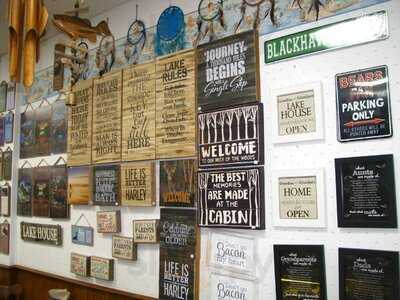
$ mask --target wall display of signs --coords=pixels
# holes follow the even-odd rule
[[[264,184],[263,167],[246,168],[230,170],[198,171],[198,199],[200,211],[199,221],[199,225],[203,227],[219,227],[243,229],[265,229],[264,210]]]
[[[92,105],[93,89],[92,80],[79,81],[73,88],[72,92],[76,105],[69,107],[68,114],[68,140],[67,144],[68,162],[69,166],[83,165],[91,163],[91,154],[92,142],[91,138],[92,132]]]
[[[25,111],[21,114],[20,131],[20,158],[26,158],[33,157],[35,152],[35,137],[36,129],[35,114],[31,106],[29,104]]]
[[[121,230],[121,215],[120,211],[98,211],[97,214],[97,232],[100,233],[119,233]]]
[[[155,62],[145,64],[137,65],[129,67],[123,70],[123,81],[122,120],[122,161],[137,160],[150,160],[155,159],[155,76]]]
[[[6,109],[8,111],[13,110],[15,107],[15,100],[16,88],[15,83],[9,82],[7,88],[7,92]]]
[[[307,170],[299,169],[297,170],[285,170],[273,171],[272,183],[273,201],[273,225],[285,227],[326,227],[325,196],[324,171],[321,169]]]
[[[90,257],[88,256],[83,255],[75,253],[71,253],[71,273],[84,277],[89,277],[90,275]]]
[[[159,241],[159,220],[133,220],[133,240],[135,244],[144,243],[158,243]]]
[[[298,299],[312,299],[327,300],[326,289],[325,268],[324,247],[317,245],[274,245],[275,279],[277,300]]]
[[[212,266],[219,270],[224,269],[233,272],[242,273],[252,275],[255,273],[255,257],[256,243],[253,237],[227,232],[220,231],[216,232],[210,232],[208,239],[207,259],[208,265]]]
[[[377,156],[356,157],[335,159],[336,181],[338,227],[344,227],[383,228],[397,228],[396,200],[394,174],[393,155],[379,155]]]
[[[337,22],[329,24],[266,41],[264,45],[265,53],[265,64],[310,54],[352,46],[382,40],[389,37],[388,23],[388,19],[386,11],[380,11]],[[363,30],[366,24],[375,24],[369,27],[368,33]]]
[[[104,165],[100,166],[94,166],[92,170],[92,179],[93,183],[92,188],[92,205],[109,206],[115,206],[119,205],[119,179],[120,175],[119,173],[120,169],[119,165]]]
[[[21,222],[20,224],[21,238],[22,240],[58,246],[62,246],[62,226],[60,225],[39,224],[35,223],[31,223]]]
[[[6,110],[7,92],[8,86],[7,82],[3,80],[0,84],[0,113],[5,111]]]
[[[221,274],[213,272],[211,273],[209,278],[210,286],[208,293],[208,300],[239,299],[247,299],[249,300],[258,299],[258,285],[256,281],[252,281],[247,279],[236,276],[228,276]]]
[[[122,83],[122,71],[117,71],[106,75],[93,81],[93,122],[92,145],[92,163],[102,163],[113,162],[121,160],[121,127]]]
[[[225,166],[224,167],[251,164],[263,164],[264,159],[263,126],[263,108],[262,104],[255,104],[257,105],[241,106],[198,114],[198,136],[199,140],[198,159],[200,168]]]
[[[10,216],[10,207],[11,191],[10,186],[7,184],[1,187],[0,188],[0,215],[3,216]]]
[[[14,114],[11,112],[10,112],[3,116],[4,124],[4,142],[7,143],[12,143],[13,141],[13,137],[14,119]]]
[[[391,137],[392,135],[392,126],[390,100],[388,72],[387,66],[380,66],[336,75],[336,86],[338,134],[338,140],[342,142],[365,139]]]
[[[196,140],[196,123],[195,76],[195,58],[194,51],[185,51],[168,56],[158,60],[156,66],[156,159],[195,156],[196,150],[195,142]]]
[[[68,179],[67,168],[66,164],[58,165],[57,164],[51,167],[50,197],[50,218],[69,218],[69,208],[67,196],[68,194]]]
[[[88,226],[71,225],[71,239],[72,243],[82,245],[89,246],[93,246],[94,242],[94,231],[92,227]]]
[[[68,204],[84,205],[88,205],[89,203],[91,193],[90,190],[90,166],[83,166],[79,167],[72,167],[68,168]]]
[[[160,161],[160,206],[187,207],[195,207],[196,191],[196,174],[197,164],[195,159],[187,159],[185,160],[178,160]]]
[[[95,256],[91,256],[90,259],[90,276],[94,278],[103,280],[112,281],[114,280],[114,259],[109,259]]]
[[[356,299],[363,300],[371,299],[372,294],[374,299],[399,299],[399,256],[398,252],[339,248],[339,291],[340,299]]]
[[[197,97],[198,105],[201,109],[205,108],[228,107],[236,104],[254,102],[260,100],[260,93],[259,86],[260,84],[259,71],[258,35],[256,31],[248,31],[211,42],[197,48]]]
[[[52,108],[47,101],[42,101],[41,105],[35,109],[36,130],[35,137],[35,149],[34,156],[45,156],[50,155],[51,122],[52,114]]]
[[[50,217],[50,190],[51,170],[49,166],[42,166],[34,168],[33,173],[34,182],[32,207],[33,209],[33,216],[42,217]]]
[[[133,242],[133,238],[118,236],[113,235],[112,240],[112,256],[115,258],[127,260],[133,260],[133,261],[137,260],[137,245]]]
[[[67,115],[67,106],[65,105],[65,101],[61,100],[56,100],[52,105],[52,111],[51,126],[50,139],[51,153],[56,154],[65,153],[67,148],[67,125],[68,120]]]
[[[12,148],[7,148],[7,150],[3,152],[2,157],[2,174],[3,180],[10,181],[12,176],[12,159],[13,153],[11,149]]]
[[[304,83],[300,85],[277,89],[272,91],[272,99],[274,99],[273,112],[274,121],[273,140],[274,143],[285,143],[315,140],[323,140],[324,134],[322,95],[322,86],[321,82],[315,82],[313,83]]]
[[[0,253],[7,255],[9,254],[10,250],[10,225],[6,220],[0,224]]]
[[[155,183],[155,162],[141,162],[139,163],[129,163],[120,165],[121,171],[121,200],[123,206],[156,206]]]
[[[18,172],[18,177],[17,200],[17,215],[22,216],[32,216],[32,209],[33,187],[33,168],[20,168]]]

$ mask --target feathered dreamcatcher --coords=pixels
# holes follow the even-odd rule
[[[319,0],[311,0],[311,4],[308,9],[307,13],[310,14],[312,10],[315,10],[316,16],[316,20],[320,19],[319,18],[320,9],[324,6],[322,2]],[[292,8],[295,4],[302,10],[303,9],[302,4],[303,4],[303,0],[293,0],[292,4]]]
[[[126,43],[124,49],[124,55],[128,63],[133,64],[137,64],[139,60],[140,54],[142,52],[147,40],[146,29],[144,22],[138,19],[138,5],[136,5],[136,18],[134,22],[130,26],[128,30]]]
[[[198,31],[197,36],[194,42],[194,46],[197,46],[200,42],[200,41],[208,36],[209,37],[209,41],[213,41],[215,38],[215,31],[214,27],[217,23],[221,28],[225,29],[225,23],[223,11],[223,0],[201,0],[198,6],[198,10],[197,29]]]
[[[116,53],[115,39],[113,35],[107,35],[102,38],[99,46],[96,53],[96,65],[99,70],[99,76],[101,76],[106,73],[110,71],[115,61],[115,51]]]
[[[87,51],[86,52],[80,51],[74,48],[71,49],[71,53],[74,57],[76,61],[75,68],[71,68],[71,75],[72,79],[75,83],[80,80],[86,80],[87,78],[87,72],[89,68],[88,60],[89,56],[89,48],[87,43],[83,41],[82,41],[77,44],[79,49],[83,49]]]
[[[239,31],[240,27],[244,20],[246,13],[247,7],[255,7],[256,11],[254,15],[253,28],[254,30],[258,29],[260,22],[265,19],[269,14],[270,18],[270,19],[273,25],[276,25],[275,14],[275,0],[242,0],[241,6],[240,7],[241,17],[238,23],[236,24],[235,29],[235,33]],[[266,10],[266,11],[262,16],[261,11],[261,6],[263,3],[267,3],[268,1],[270,4],[270,8]]]

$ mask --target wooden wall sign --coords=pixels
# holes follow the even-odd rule
[[[3,80],[0,84],[0,113],[5,111],[6,110],[7,92],[8,86],[7,82]]]
[[[248,31],[203,45],[197,48],[197,100],[200,108],[205,108],[228,107],[237,104],[253,102],[260,100],[259,84],[259,65],[258,42],[258,35],[256,31]]]
[[[71,273],[84,277],[89,277],[90,275],[90,257],[88,256],[82,255],[75,253],[71,253]]]
[[[46,166],[42,166],[34,168],[33,176],[34,178],[33,201],[32,203],[33,209],[33,216],[42,217],[50,217],[50,189],[51,171],[50,167]]]
[[[51,167],[51,172],[50,195],[50,218],[68,218],[69,216],[68,193],[68,179],[67,168],[65,164],[61,165],[56,165]]]
[[[7,148],[7,150],[3,152],[2,157],[3,162],[2,163],[2,172],[3,180],[10,181],[12,176],[12,159],[13,153],[11,149],[12,148]]]
[[[94,80],[93,89],[93,119],[92,148],[92,163],[102,163],[113,162],[121,160],[121,128],[122,82],[122,71],[118,71],[106,75],[100,78]]]
[[[115,258],[127,260],[133,260],[133,261],[137,260],[137,245],[133,242],[133,238],[118,236],[114,235],[112,238],[112,256]]]
[[[212,112],[202,113],[198,114],[198,134],[199,140],[198,159],[200,168],[211,167],[263,164],[264,157],[263,128],[263,107],[261,103],[257,105],[241,106],[228,109],[211,111]]]
[[[33,110],[30,104],[25,111],[21,115],[20,139],[20,158],[27,158],[35,156],[35,136],[36,130],[35,115]]]
[[[21,240],[28,241],[51,245],[60,246],[62,245],[62,229],[61,225],[57,225],[41,224],[21,222],[20,224],[21,228],[20,227],[21,233]]]
[[[156,202],[155,187],[155,162],[142,162],[140,163],[129,163],[121,165],[121,195],[122,205],[127,206],[155,206]]]
[[[9,185],[7,184],[0,188],[0,211],[1,216],[10,216],[10,205],[11,193],[11,189]]]
[[[88,226],[71,225],[71,239],[72,243],[76,244],[89,246],[93,246],[94,242],[94,231],[92,227]]]
[[[155,62],[132,66],[123,70],[123,84],[122,117],[122,161],[141,160],[151,160],[155,159],[155,72]]]
[[[43,101],[39,107],[35,109],[36,131],[35,138],[36,136],[35,143],[35,156],[46,156],[50,154],[50,142],[51,126],[52,108],[47,101],[43,100]]]
[[[195,58],[194,51],[187,51],[165,57],[157,61],[156,72],[156,159],[195,156],[196,151],[195,146],[196,129],[195,120],[196,112],[195,89]]]
[[[187,159],[186,160],[182,160],[160,161],[160,206],[190,207],[195,207],[196,189],[196,176],[197,164],[195,159]]]
[[[17,202],[17,215],[22,216],[32,216],[32,208],[33,186],[33,168],[20,168],[18,174],[18,179]]]
[[[13,110],[15,107],[15,101],[16,87],[15,83],[9,82],[7,88],[7,93],[6,110],[8,111]]]
[[[264,210],[264,196],[263,167],[256,168],[248,168],[229,170],[204,171],[198,172],[198,199],[200,207],[200,226],[207,227],[219,227],[249,229],[265,229]]]
[[[50,139],[51,153],[54,154],[66,153],[67,143],[67,108],[65,104],[65,101],[61,100],[57,100],[52,104],[52,108],[51,131]]]
[[[119,165],[104,165],[100,166],[94,166],[92,169],[92,179],[93,183],[92,188],[92,205],[109,206],[115,206],[119,205],[120,197],[119,198],[120,187],[119,185],[120,169]]]
[[[11,112],[10,112],[6,114],[3,119],[4,121],[4,142],[7,143],[11,143],[13,142],[13,138],[14,120],[14,114]]]
[[[94,278],[103,280],[112,281],[114,280],[114,259],[109,259],[95,256],[91,256],[93,257],[90,257],[90,276]]]
[[[10,224],[9,224],[6,219],[4,222],[0,224],[0,253],[7,255],[9,255],[10,249]]]
[[[74,167],[68,168],[68,204],[84,205],[88,205],[90,200],[90,166],[82,166],[80,167]]]
[[[142,243],[158,243],[159,241],[159,220],[133,220],[133,240],[135,244]]]
[[[97,232],[100,233],[119,233],[121,230],[121,215],[120,211],[98,211],[97,214]]]
[[[91,163],[91,152],[92,142],[91,138],[92,132],[92,108],[93,86],[93,80],[79,81],[73,88],[72,92],[76,105],[69,108],[68,115],[68,141],[67,145],[68,159],[68,165],[73,166],[89,164]]]

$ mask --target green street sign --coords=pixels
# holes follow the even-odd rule
[[[311,54],[318,52],[332,50],[366,43],[385,39],[389,37],[388,20],[386,10],[377,12],[361,16],[303,31],[274,39],[265,41],[264,45],[265,59],[266,64],[278,61]]]

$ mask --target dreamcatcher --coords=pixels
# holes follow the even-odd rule
[[[156,41],[156,55],[163,55],[175,52],[184,49],[185,43],[185,28],[184,13],[179,7],[175,6],[170,6],[162,12],[158,20],[156,28],[157,28]]]
[[[316,20],[320,19],[319,18],[319,16],[320,8],[324,6],[322,2],[319,0],[312,0],[309,8],[307,13],[310,14],[310,12],[314,9],[316,13]],[[303,9],[302,4],[303,0],[293,0],[292,4],[292,8],[296,3],[301,10]]]
[[[254,30],[258,29],[260,22],[265,19],[269,14],[270,18],[270,19],[273,25],[276,25],[275,14],[275,0],[242,0],[242,3],[240,7],[241,14],[241,18],[237,24],[235,28],[235,33],[238,31],[245,17],[247,6],[254,7],[256,8],[256,11],[254,15],[253,28]],[[261,12],[261,5],[267,2],[271,3],[270,4],[270,8],[266,10],[266,11],[262,17]]]
[[[71,78],[74,83],[81,79],[86,81],[87,77],[87,72],[89,68],[89,63],[88,65],[89,59],[89,47],[87,43],[83,41],[82,41],[77,45],[78,49],[83,49],[86,51],[79,51],[75,48],[71,48],[71,53],[75,59],[75,63],[71,69]]]
[[[209,36],[209,41],[215,40],[215,33],[214,24],[215,22],[220,25],[225,30],[225,24],[223,12],[223,0],[201,0],[198,6],[198,14],[197,27],[198,31],[196,39],[193,46],[197,46],[199,44],[200,40],[208,36]],[[205,23],[205,28],[203,32],[203,26]]]
[[[136,5],[136,18],[134,22],[130,26],[128,30],[126,43],[124,49],[124,55],[128,63],[137,64],[139,60],[140,53],[141,53],[145,45],[147,38],[146,32],[146,28],[144,22],[138,19],[138,5]]]
[[[108,35],[101,38],[100,44],[96,53],[96,65],[99,70],[99,75],[101,76],[106,73],[110,71],[115,61],[115,51],[116,53],[115,39],[113,35]]]

